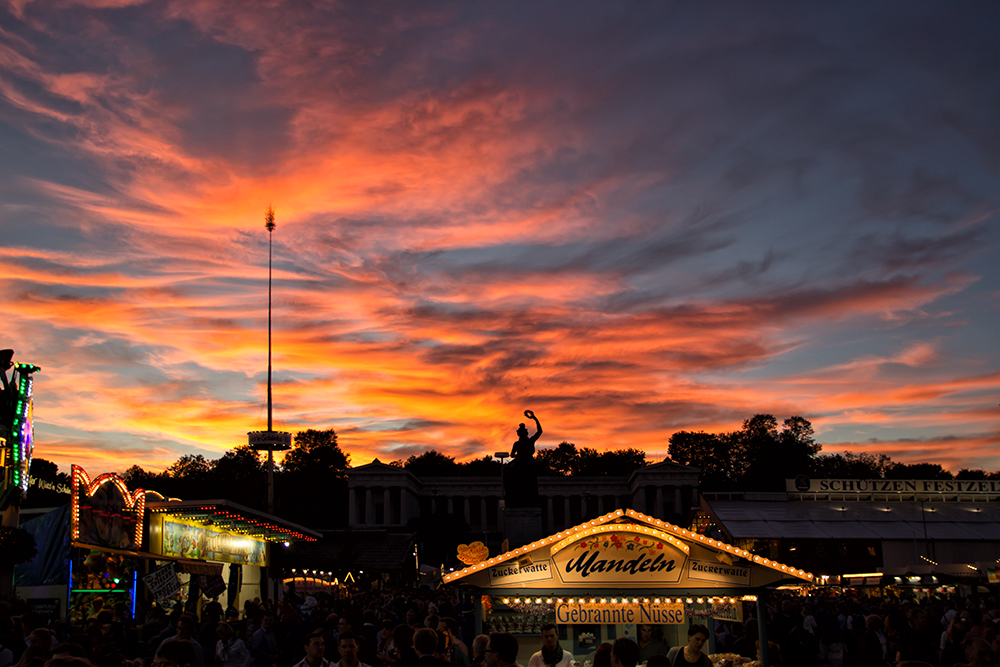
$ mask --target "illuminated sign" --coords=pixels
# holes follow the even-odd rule
[[[489,557],[489,553],[488,549],[484,543],[480,541],[476,541],[469,544],[459,544],[457,550],[457,556],[459,560],[467,565],[474,564],[485,560]]]
[[[131,493],[122,479],[113,473],[106,473],[91,481],[84,468],[74,465],[71,469],[71,524],[73,540],[91,545],[133,550],[142,547],[143,517],[145,506],[145,493],[141,488]]]
[[[687,575],[690,579],[710,582],[750,586],[750,570],[749,566],[728,565],[717,561],[704,561],[691,559]]]
[[[266,565],[266,545],[264,541],[244,536],[239,536],[207,526],[186,523],[166,517],[163,522],[161,555],[190,559],[253,565]]]
[[[553,558],[560,577],[566,583],[631,583],[644,584],[677,583],[683,571],[686,558],[685,553],[671,543],[658,538],[623,532],[600,533],[587,537],[557,552]]]
[[[832,493],[923,494],[1000,494],[1000,481],[996,480],[900,480],[878,479],[859,480],[853,479],[812,479],[802,476],[792,480],[786,480],[786,490],[790,493],[814,493],[823,494]]]
[[[0,461],[3,467],[0,479],[0,507],[6,507],[15,493],[25,494],[29,486],[29,473],[34,444],[33,435],[33,381],[32,374],[39,372],[40,368],[31,364],[15,363],[10,383],[7,382],[5,369],[1,371],[4,375],[4,393],[10,392],[8,397],[11,413],[5,414],[1,423],[5,422],[11,427],[8,434],[5,429],[0,429]]]
[[[676,603],[641,602],[631,603],[607,603],[557,602],[555,609],[555,623],[560,624],[633,624],[680,625],[685,623],[684,605]]]
[[[552,569],[550,560],[541,560],[522,567],[515,561],[511,561],[488,568],[490,586],[496,586],[528,582],[552,580]]]

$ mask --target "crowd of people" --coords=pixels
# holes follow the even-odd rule
[[[559,628],[549,622],[541,626],[541,650],[526,656],[516,636],[504,632],[476,636],[471,595],[455,590],[397,592],[359,591],[337,595],[325,593],[303,596],[291,589],[276,603],[247,602],[241,611],[212,600],[171,610],[156,605],[131,618],[124,604],[108,608],[96,603],[76,626],[47,622],[36,612],[10,614],[0,610],[0,667],[574,667],[574,656],[560,643]],[[819,593],[810,596],[782,595],[768,600],[767,627],[769,664],[782,667],[990,667],[1000,664],[1000,613],[995,596],[902,598],[898,597],[856,597]],[[670,647],[652,626],[638,626],[635,640],[625,636],[601,645],[583,660],[593,667],[676,667],[684,665],[712,666],[707,647],[711,634],[714,654],[725,654],[732,665],[760,658],[759,619],[749,618],[743,623],[712,621],[713,630],[696,622],[687,628],[687,643]]]

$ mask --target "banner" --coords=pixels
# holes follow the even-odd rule
[[[224,579],[220,574],[215,574],[211,575],[203,575],[199,576],[199,584],[203,595],[208,598],[213,598],[220,595],[226,591],[226,585]]]
[[[558,602],[555,609],[555,623],[560,624],[576,624],[580,625],[603,624],[625,624],[682,625],[685,621],[684,606],[677,603],[657,603],[653,602],[631,603],[604,603]]]
[[[689,566],[688,577],[693,580],[729,584],[750,587],[750,566],[729,565],[716,561],[704,561],[692,559]]]
[[[552,569],[550,560],[539,560],[523,567],[519,566],[517,560],[490,567],[488,571],[491,586],[497,586],[528,582],[552,580]]]
[[[163,523],[162,555],[192,559],[262,566],[266,564],[266,547],[264,541],[245,536],[237,536],[204,526],[198,526],[165,519]]]
[[[158,603],[162,602],[169,599],[180,592],[181,588],[173,563],[170,563],[143,577],[143,581]]]

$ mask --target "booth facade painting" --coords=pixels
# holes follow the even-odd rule
[[[579,525],[443,576],[443,583],[475,587],[482,595],[477,614],[477,632],[500,630],[521,634],[524,653],[541,647],[536,632],[542,621],[552,621],[560,627],[560,637],[580,661],[600,642],[635,635],[638,624],[658,626],[666,642],[674,646],[685,643],[688,625],[712,619],[741,620],[744,601],[753,601],[769,587],[791,583],[812,584],[812,574],[629,509],[619,509]]]

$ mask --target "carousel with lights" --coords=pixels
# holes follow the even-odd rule
[[[659,639],[669,646],[685,645],[688,627],[696,622],[713,628],[710,619],[743,622],[746,606],[762,605],[765,590],[790,583],[812,584],[814,575],[629,509],[619,509],[564,531],[530,543],[493,558],[483,553],[481,559],[460,570],[443,575],[443,584],[469,587],[479,594],[476,634],[500,631],[518,635],[524,654],[541,648],[540,627],[549,621],[558,625],[561,644],[584,665],[600,643],[624,636],[636,638],[641,627],[652,628]]]

